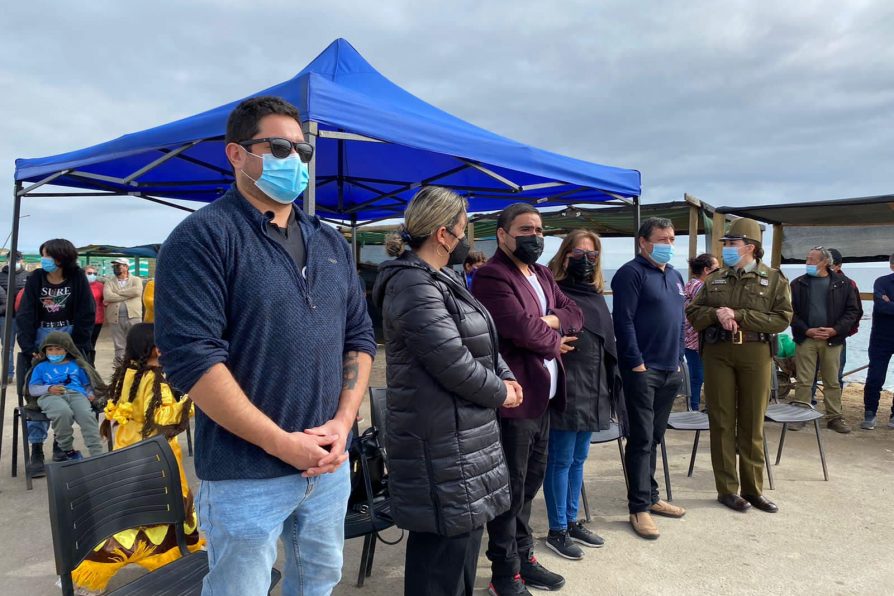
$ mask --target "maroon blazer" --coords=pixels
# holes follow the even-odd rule
[[[534,290],[508,255],[498,248],[494,256],[476,272],[472,293],[488,310],[494,320],[499,336],[499,351],[521,385],[524,392],[522,405],[516,408],[500,408],[500,415],[507,418],[536,418],[544,415],[552,400],[554,408],[565,409],[565,374],[560,355],[561,335],[576,335],[583,326],[583,315],[577,304],[562,293],[548,268],[537,264],[531,266],[541,284],[547,300],[547,314],[555,315],[561,323],[561,333],[549,327],[541,318],[540,302]],[[544,359],[556,359],[559,373],[556,396],[549,401],[550,378]]]

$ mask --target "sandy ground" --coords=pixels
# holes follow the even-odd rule
[[[693,478],[686,475],[694,434],[669,430],[667,438],[674,502],[689,509],[683,520],[657,519],[663,536],[652,543],[636,537],[628,526],[624,483],[615,444],[593,445],[584,476],[594,521],[589,526],[607,540],[604,549],[587,549],[583,561],[565,561],[540,545],[537,557],[548,567],[568,578],[562,594],[814,594],[894,594],[894,576],[888,564],[894,543],[894,524],[887,514],[894,494],[894,430],[887,429],[884,420],[874,432],[857,430],[845,437],[823,428],[831,481],[824,482],[813,431],[788,434],[781,465],[774,468],[776,489],[765,491],[781,508],[776,516],[753,510],[745,514],[737,514],[716,503],[707,439],[703,436]],[[57,595],[45,479],[35,479],[33,491],[25,491],[24,477],[10,478],[12,406],[16,397],[10,392],[5,416],[0,481],[0,589],[2,595]],[[355,587],[362,541],[358,539],[345,543],[344,579],[335,594],[391,595],[401,593],[405,542],[393,547],[379,543],[372,575],[361,590]],[[862,388],[853,384],[845,393],[845,414],[855,428],[862,418]],[[548,530],[542,496],[537,496],[531,520],[537,537],[542,539]],[[108,376],[112,347],[104,331],[99,348],[100,371]],[[476,585],[483,595],[489,579],[489,567],[482,551]],[[142,573],[138,568],[128,568],[113,580],[113,588]],[[767,434],[772,454],[778,444],[780,425],[768,424]],[[381,361],[374,372],[372,385],[385,385]],[[186,457],[187,474],[196,487],[191,458]],[[892,397],[883,395],[882,410],[886,412]],[[400,534],[393,528],[383,534],[390,540]],[[368,419],[367,405],[361,413]]]

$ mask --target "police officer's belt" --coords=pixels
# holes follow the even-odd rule
[[[731,332],[719,327],[709,327],[705,333],[705,339],[706,343],[712,343],[730,342],[734,344],[741,344],[747,342],[770,342],[772,338],[771,334],[759,332],[743,331]]]

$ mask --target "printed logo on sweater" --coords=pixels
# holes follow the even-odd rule
[[[57,313],[65,309],[67,302],[71,295],[71,287],[67,286],[62,288],[49,288],[45,287],[41,289],[40,300],[44,308],[47,313]]]

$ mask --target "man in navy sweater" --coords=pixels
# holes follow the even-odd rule
[[[876,414],[879,406],[881,390],[885,382],[888,367],[894,351],[894,273],[875,279],[873,290],[873,306],[872,325],[868,352],[869,366],[864,392],[864,420],[860,427],[866,430],[874,430],[876,423]],[[894,403],[892,405],[888,428],[894,428]],[[890,267],[894,272],[894,253],[889,258]]]
[[[657,539],[660,533],[650,514],[677,518],[685,515],[685,510],[660,499],[655,474],[657,445],[662,441],[674,400],[682,381],[681,363],[683,351],[684,286],[682,277],[669,263],[673,255],[674,231],[671,220],[661,218],[649,218],[643,222],[638,232],[639,256],[621,267],[612,279],[613,301],[613,318],[629,424],[626,463],[629,482],[628,503],[631,525],[636,533],[645,539]]]
[[[228,117],[225,151],[237,181],[222,197],[188,217],[169,236],[160,253],[156,283],[156,338],[164,368],[173,386],[189,394],[197,406],[195,465],[201,482],[196,501],[201,527],[208,541],[209,571],[204,580],[203,593],[257,595],[267,594],[280,536],[286,549],[283,594],[330,593],[341,577],[344,519],[350,488],[346,442],[367,384],[376,345],[350,248],[337,231],[300,211],[293,202],[307,186],[307,165],[314,148],[304,142],[297,109],[277,97],[259,97],[243,101]]]

